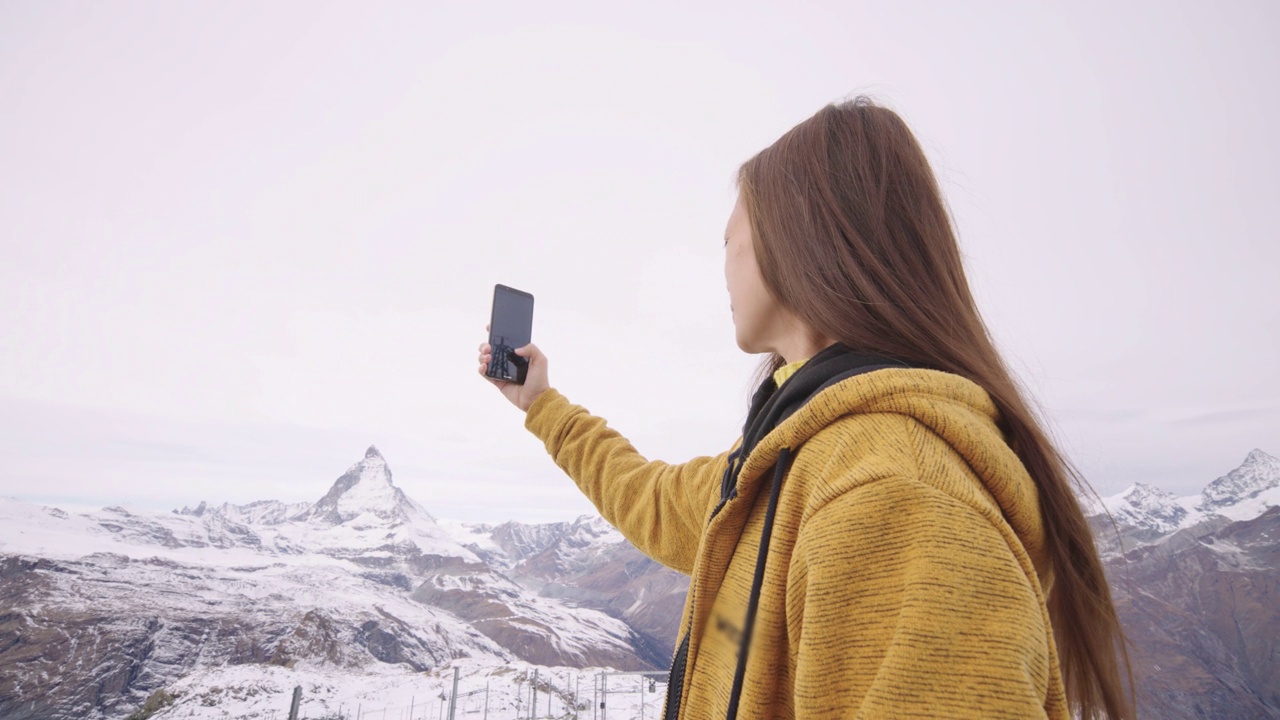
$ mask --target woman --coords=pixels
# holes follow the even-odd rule
[[[647,461],[618,433],[549,386],[547,358],[532,344],[516,351],[530,362],[525,385],[494,383],[526,414],[526,425],[606,517],[649,557],[692,576],[667,697],[667,718],[1131,717],[1120,674],[1127,666],[1119,624],[1089,529],[1071,488],[1072,470],[1049,441],[998,354],[975,307],[937,182],[917,141],[897,114],[861,97],[823,108],[740,167],[739,198],[726,226],[725,269],[738,345],[746,353],[768,353],[767,375],[754,396],[742,437],[730,451],[678,465]],[[491,356],[480,346],[481,373]]]

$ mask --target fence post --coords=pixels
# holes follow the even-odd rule
[[[449,709],[448,716],[449,720],[455,720],[457,694],[459,681],[459,668],[455,665],[453,669],[453,680],[451,693],[449,701]]]
[[[298,713],[300,705],[302,689],[300,685],[294,687],[289,716],[289,720],[298,720]]]

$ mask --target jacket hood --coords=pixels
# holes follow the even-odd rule
[[[981,482],[981,488],[970,482],[956,483],[944,489],[971,504],[994,505],[1019,538],[1046,586],[1049,578],[1037,486],[997,425],[999,412],[987,392],[974,382],[954,374],[928,369],[881,367],[826,383],[750,448],[739,475],[744,486],[760,483],[785,447],[797,451],[807,440],[848,416],[884,413],[901,414],[921,424],[955,450]]]

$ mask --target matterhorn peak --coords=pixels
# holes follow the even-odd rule
[[[335,481],[325,496],[300,517],[322,519],[333,524],[343,523],[363,515],[376,516],[384,520],[403,521],[411,513],[424,511],[405,496],[403,492],[393,483],[391,470],[376,446],[370,445],[362,460],[353,465]]]

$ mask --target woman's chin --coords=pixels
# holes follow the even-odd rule
[[[758,354],[767,351],[759,348],[759,343],[741,333],[737,333],[735,338],[738,346],[744,353],[751,354]]]

